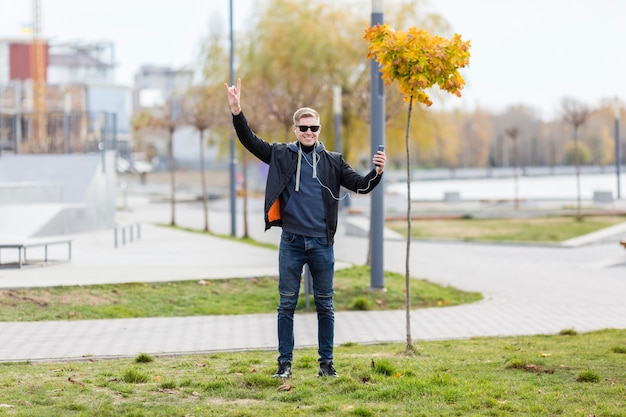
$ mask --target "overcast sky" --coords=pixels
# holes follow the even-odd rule
[[[445,106],[461,106],[469,110],[479,106],[494,111],[500,111],[513,104],[524,104],[536,109],[542,118],[548,119],[558,112],[562,97],[569,97],[581,100],[594,107],[602,100],[617,97],[626,103],[626,0],[429,0],[429,10],[441,14],[464,39],[472,41],[470,67],[463,72],[467,82],[462,99],[451,97]],[[116,76],[118,82],[131,85],[133,75],[142,63],[178,67],[194,62],[198,54],[201,39],[208,34],[209,25],[219,24],[228,32],[228,0],[109,0],[100,2],[80,0],[41,0],[43,35],[55,42],[76,41],[91,42],[105,40],[115,42],[117,67]],[[0,0],[0,38],[19,36],[23,25],[31,21],[31,2],[26,0]],[[240,26],[252,12],[253,0],[234,0],[236,24]],[[371,10],[371,0],[363,0],[364,7]]]

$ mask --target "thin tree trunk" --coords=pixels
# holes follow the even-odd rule
[[[407,350],[413,353],[414,349],[411,332],[411,302],[410,279],[410,252],[412,228],[411,221],[411,159],[409,135],[411,118],[413,97],[411,95],[409,103],[406,136],[406,148],[407,170],[407,237],[406,250],[405,273],[406,295],[406,321],[407,343]]]
[[[581,196],[580,173],[580,152],[578,134],[578,126],[574,126],[575,150],[575,161],[576,171],[577,193],[577,212],[576,219],[578,222],[582,221]]]
[[[204,225],[204,231],[207,232],[209,231],[209,223],[208,200],[208,196],[206,180],[205,174],[204,139],[204,130],[200,130],[200,154],[201,180],[203,199]]]
[[[170,226],[176,226],[175,217],[175,207],[176,203],[175,196],[175,172],[176,168],[173,149],[173,130],[169,129],[169,146],[170,166],[171,188],[171,219]]]

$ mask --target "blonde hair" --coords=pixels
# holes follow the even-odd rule
[[[297,125],[297,123],[301,118],[306,117],[313,117],[317,119],[319,122],[320,118],[319,113],[315,110],[311,108],[307,107],[304,107],[297,110],[296,111],[293,116],[293,121],[294,125]]]

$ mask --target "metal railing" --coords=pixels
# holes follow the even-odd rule
[[[115,113],[103,112],[99,113],[79,112],[75,111],[70,113],[56,111],[46,113],[44,137],[38,137],[37,129],[35,129],[35,116],[31,113],[0,112],[0,156],[4,153],[24,154],[31,153],[61,154],[98,152],[104,150],[118,150],[124,153],[126,145],[118,143],[117,118]]]
[[[128,237],[128,242],[131,243],[137,240],[141,239],[141,225],[138,223],[134,224],[119,226],[114,227],[114,247],[118,249],[120,242],[122,246],[127,244],[127,235]]]

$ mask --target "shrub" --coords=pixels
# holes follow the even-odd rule
[[[600,378],[599,374],[596,372],[592,370],[584,370],[578,374],[578,376],[576,380],[579,382],[599,382]]]
[[[160,384],[160,388],[163,389],[175,389],[177,385],[175,381],[164,381]]]
[[[611,349],[613,353],[619,353],[623,354],[626,353],[626,346],[613,346]]]
[[[363,311],[372,309],[371,308],[371,303],[369,299],[363,296],[359,296],[354,299],[350,306],[350,309]]]
[[[523,361],[519,358],[514,358],[507,363],[505,367],[508,369],[524,369],[527,364],[527,362]]]
[[[129,368],[124,371],[123,377],[122,375],[122,380],[127,383],[143,383],[148,382],[149,378],[148,374],[134,368]]]
[[[135,359],[135,362],[138,363],[149,363],[154,361],[154,358],[148,354],[144,353],[139,353]]]
[[[374,373],[375,372],[382,375],[389,376],[394,375],[396,372],[395,368],[389,360],[383,359],[379,359],[375,361],[374,369]]]

